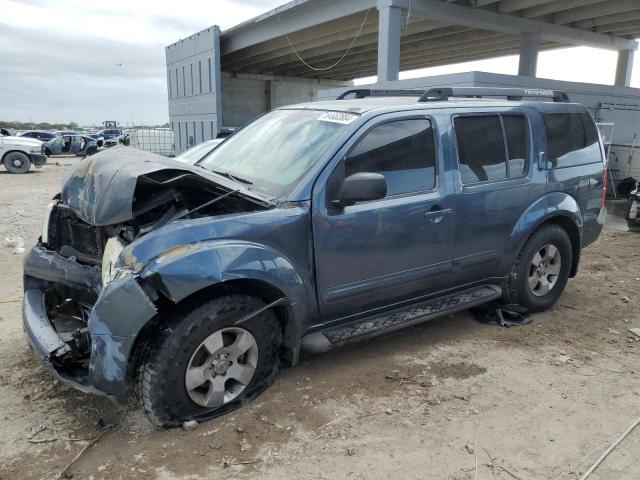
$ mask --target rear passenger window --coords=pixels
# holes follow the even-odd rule
[[[543,115],[547,139],[548,153],[548,158],[552,168],[568,167],[602,161],[598,133],[592,117],[587,112],[582,113],[549,113]]]
[[[505,136],[507,141],[508,151],[509,177],[515,177],[523,176],[526,172],[528,143],[527,124],[524,116],[502,116],[503,123],[505,131]]]
[[[462,183],[466,185],[488,181],[519,177],[525,175],[528,162],[528,130],[526,118],[521,115],[488,115],[486,116],[462,116],[454,118],[454,123],[458,149],[459,167]]]
[[[367,133],[345,160],[345,171],[346,177],[361,172],[378,173],[386,177],[388,189],[387,196],[430,190],[434,189],[436,176],[435,165],[436,161],[434,135],[431,122],[425,119],[412,119],[386,123],[376,127]]]

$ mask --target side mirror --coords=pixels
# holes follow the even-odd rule
[[[353,205],[358,202],[363,202],[376,200],[384,198],[387,194],[387,185],[385,177],[382,174],[362,172],[351,175],[345,179],[340,188],[338,198],[334,203],[340,206],[346,206]]]

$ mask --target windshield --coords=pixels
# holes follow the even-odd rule
[[[248,188],[276,198],[285,196],[294,187],[296,182],[316,163],[334,142],[345,127],[357,118],[356,114],[309,110],[276,110],[261,117],[245,127],[222,143],[202,160],[199,165],[209,170],[233,176],[247,184]]]
[[[194,164],[201,159],[218,144],[223,140],[215,140],[213,141],[208,141],[195,146],[175,158],[175,160],[190,164]]]

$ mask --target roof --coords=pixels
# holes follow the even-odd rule
[[[411,0],[406,27],[401,39],[401,70],[408,70],[519,53],[521,33],[536,32],[541,34],[540,50],[546,50],[574,45],[599,46],[615,50],[634,49],[632,40],[640,35],[640,8],[635,0]],[[378,20],[377,0],[296,0],[223,32],[221,36],[222,70],[229,72],[347,80],[377,74]]]
[[[415,99],[406,97],[369,97],[362,99],[326,100],[281,107],[280,109],[296,109],[323,110],[364,114],[371,111],[386,109],[393,107],[405,109],[417,108],[426,109],[467,108],[477,108],[481,106],[485,108],[498,107],[537,106],[544,104],[559,106],[574,106],[579,104],[569,103],[544,102],[539,100],[531,101],[515,101],[491,99],[452,99],[448,101],[428,102],[418,102],[418,95]]]

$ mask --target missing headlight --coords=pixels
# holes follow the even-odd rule
[[[112,237],[107,241],[102,258],[102,280],[103,286],[105,286],[125,271],[116,267],[117,261],[124,247],[124,245],[118,237]]]

